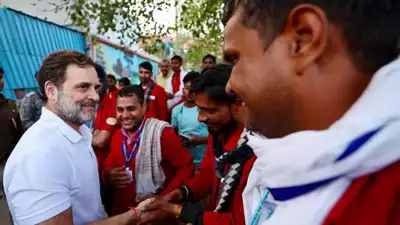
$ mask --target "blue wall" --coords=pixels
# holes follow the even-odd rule
[[[85,37],[82,33],[51,23],[27,15],[7,8],[0,8],[0,67],[4,68],[5,88],[2,93],[8,98],[16,99],[14,89],[31,89],[37,87],[37,83],[34,77],[35,72],[38,70],[44,58],[50,53],[61,49],[76,50],[81,52],[85,52]]]

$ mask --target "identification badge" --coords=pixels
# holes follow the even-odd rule
[[[113,126],[117,124],[118,123],[116,119],[114,118],[110,117],[106,119],[106,123],[109,125]]]
[[[130,182],[133,182],[133,174],[132,170],[131,170],[128,168],[125,169],[125,174],[129,175],[130,177]]]

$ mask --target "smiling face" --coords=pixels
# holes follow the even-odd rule
[[[196,105],[199,107],[198,121],[206,124],[210,133],[213,134],[219,134],[229,129],[230,128],[235,126],[235,121],[231,109],[230,105],[218,103],[214,101],[205,94],[203,93],[197,93],[194,95]]]
[[[139,127],[143,120],[146,110],[147,109],[146,104],[141,104],[141,103],[136,95],[131,95],[133,96],[128,96],[124,97],[118,96],[117,101],[117,114],[116,112],[118,122],[121,124],[122,128],[128,131],[133,131],[137,129]]]
[[[245,123],[249,129],[265,134],[271,137],[279,134],[284,127],[279,121],[285,121],[290,123],[289,118],[291,118],[293,95],[291,84],[291,79],[293,72],[288,59],[288,51],[285,51],[286,46],[278,39],[265,51],[257,31],[242,26],[237,13],[227,24],[226,31],[225,54],[231,57],[236,61],[229,81],[228,88],[233,90],[245,103],[246,119]],[[271,129],[273,134],[270,133]]]
[[[94,67],[88,66],[81,67],[72,64],[67,67],[65,75],[65,81],[58,89],[56,85],[49,81],[45,82],[45,91],[48,98],[48,104],[52,105],[55,109],[57,114],[63,119],[68,122],[79,125],[83,124],[86,121],[93,120],[95,116],[96,108],[95,110],[96,105],[99,101],[98,91],[101,85]]]

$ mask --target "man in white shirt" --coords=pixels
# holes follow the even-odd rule
[[[169,78],[167,82],[165,90],[169,99],[167,103],[168,105],[168,110],[172,110],[174,106],[175,106],[183,102],[183,94],[182,89],[183,91],[184,85],[183,80],[186,75],[186,72],[181,69],[181,68],[183,61],[182,57],[176,55],[171,58],[171,69],[173,73]]]
[[[97,169],[96,157],[91,146],[92,136],[89,128],[83,125],[85,121],[92,120],[95,115],[95,107],[99,100],[98,90],[101,86],[92,60],[87,56],[81,53],[73,51],[60,51],[51,54],[45,59],[39,71],[39,87],[44,96],[45,106],[42,110],[42,117],[24,135],[18,143],[6,164],[4,175],[4,186],[7,201],[15,224],[19,225],[40,224],[75,225],[88,224],[134,224],[138,217],[137,211],[127,209],[126,213],[104,220],[104,211],[101,201],[99,179]]]

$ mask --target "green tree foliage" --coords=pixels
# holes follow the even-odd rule
[[[177,46],[181,46],[181,37],[185,40],[188,36],[195,41],[187,53],[188,56],[197,60],[205,54],[214,52],[219,54],[219,50],[222,40],[222,34],[223,28],[221,23],[221,19],[223,6],[223,0],[59,0],[60,4],[51,3],[54,7],[54,11],[65,10],[68,12],[73,24],[86,32],[90,31],[91,23],[95,22],[98,26],[94,32],[99,35],[103,35],[110,31],[115,32],[120,34],[119,39],[121,45],[128,45],[156,37],[163,37],[173,34],[177,34]],[[176,24],[166,24],[161,21],[156,21],[155,17],[158,13],[172,10],[173,9],[177,10]],[[144,49],[149,51],[149,53],[162,52],[159,44],[152,46],[157,43],[153,41],[146,45]],[[55,2],[52,0],[37,0],[42,1]],[[130,43],[126,43],[128,39]]]

